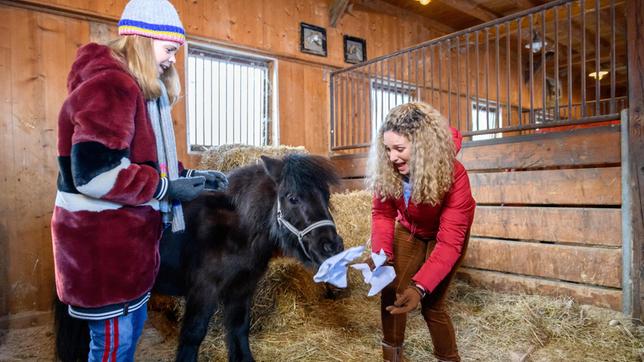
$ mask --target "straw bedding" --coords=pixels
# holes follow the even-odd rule
[[[460,353],[465,361],[640,361],[644,350],[644,328],[635,326],[619,313],[594,307],[578,305],[570,299],[545,297],[536,295],[518,295],[498,293],[477,288],[456,280],[450,292],[449,304],[456,329]],[[349,276],[349,288],[342,290],[312,282],[313,271],[306,270],[294,259],[278,258],[273,260],[257,291],[252,312],[251,345],[257,361],[376,361],[381,359],[380,342],[379,297],[366,297],[368,288],[362,283],[360,275],[351,269]],[[370,194],[364,191],[331,195],[331,204],[338,231],[348,247],[364,244],[370,233]],[[264,149],[246,147],[222,149],[205,154],[201,167],[226,170],[258,160],[260,154],[270,154],[278,157],[291,152],[306,153],[302,148],[278,148]],[[433,361],[431,339],[419,311],[411,312],[408,322],[405,354],[409,361]],[[226,351],[219,313],[216,313],[211,323],[211,329],[201,348],[201,359],[215,361],[226,360]],[[182,302],[177,299],[156,299],[156,308],[177,319],[181,318]]]

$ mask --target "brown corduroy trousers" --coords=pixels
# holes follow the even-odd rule
[[[396,279],[381,292],[381,315],[383,331],[383,346],[394,347],[402,347],[404,340],[407,314],[392,315],[384,308],[393,304],[396,298],[396,293],[400,293],[410,284],[412,276],[418,271],[434,248],[435,240],[425,241],[416,238],[405,228],[397,223],[394,236],[394,266],[396,273]],[[447,277],[431,292],[427,294],[421,301],[421,312],[428,326],[434,348],[434,354],[440,361],[460,361],[456,343],[455,331],[450,317],[446,309],[445,302],[448,288],[455,271],[460,263],[462,256]],[[462,255],[464,255],[469,236],[468,232]]]

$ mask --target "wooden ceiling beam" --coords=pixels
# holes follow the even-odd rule
[[[413,19],[443,34],[449,34],[457,31],[458,30],[448,25],[399,7],[382,0],[352,0],[353,9],[374,12],[389,15],[394,15],[403,16],[407,18]]]
[[[515,1],[510,1],[514,4],[515,8],[519,9],[519,11],[521,11],[533,8],[535,5],[532,1],[528,0],[513,0]],[[471,0],[478,5],[482,5],[481,4],[486,2],[486,0]],[[505,15],[503,16],[508,15],[515,12],[507,12],[503,14]]]
[[[509,26],[510,27],[511,47],[512,49],[516,50],[517,23],[513,21]],[[527,39],[531,39],[531,35],[528,34],[529,30],[524,23],[521,29],[522,35],[522,51],[527,51],[523,47],[527,43]],[[567,53],[568,47],[568,41],[563,36],[559,36],[558,39],[559,46],[564,50],[560,50],[560,54]],[[543,39],[549,44],[555,44],[554,38],[550,36],[547,36]],[[503,39],[507,36],[507,32],[502,30],[499,34],[499,39]],[[494,31],[491,31],[489,37],[489,41],[494,41],[496,36]],[[579,50],[574,45],[570,48],[574,54],[579,54]],[[535,25],[533,30],[537,30],[541,36],[541,28]],[[480,31],[481,36],[484,36],[484,31]]]
[[[595,56],[593,52],[592,54],[588,54],[585,58],[585,62],[587,63],[587,69],[594,69]],[[610,54],[600,54],[600,64],[604,64],[604,66],[610,66],[611,59]],[[618,67],[621,65],[626,64],[626,55],[624,51],[624,54],[615,57],[615,66]],[[581,56],[574,56],[571,60],[571,66],[574,67],[581,65],[582,61]],[[568,64],[566,58],[560,56],[560,60],[559,69],[567,68]],[[594,63],[589,66],[588,63]]]
[[[596,8],[587,8],[586,31],[582,30],[580,18],[580,11],[579,7],[574,7],[571,13],[571,27],[575,41],[573,43],[572,49],[573,53],[579,53],[581,48],[581,34],[584,34],[587,48],[595,46],[595,32],[594,21],[595,17],[594,13]],[[610,4],[602,4],[599,8],[602,13],[600,20],[600,29],[610,29]],[[559,13],[559,32],[567,32],[567,16],[564,11]],[[625,26],[620,20],[620,14],[617,10],[615,25],[617,34],[624,34]],[[609,34],[605,33],[600,36],[600,43],[602,48],[608,48],[610,44]],[[542,19],[538,12],[533,15],[535,22],[535,29],[543,36],[540,23]],[[546,23],[550,27],[549,32],[552,32],[553,17],[553,12],[549,10],[546,14]],[[559,45],[567,51],[568,45],[568,40],[566,35],[562,36],[560,33],[559,40]],[[552,35],[544,37],[548,43],[554,44],[554,37]],[[530,0],[522,0],[522,6],[532,4]],[[621,6],[624,2],[620,0],[615,1],[615,7]],[[511,25],[511,29],[515,31],[516,27]],[[505,13],[501,15],[508,15],[511,13]]]
[[[450,0],[448,1],[442,1],[442,3],[446,5],[451,7],[456,10],[469,15],[485,22],[491,21],[500,17],[489,10],[487,10],[476,4],[476,2],[471,0]]]
[[[611,29],[610,10],[608,9],[602,9],[600,17],[600,27],[607,29]],[[618,21],[620,18],[616,10],[615,28],[617,34],[626,34],[626,26],[625,22]]]
[[[334,1],[330,8],[329,13],[329,22],[331,27],[335,27],[347,10],[349,4],[349,0],[334,0]]]
[[[583,34],[586,43],[586,47],[595,47],[596,34],[595,29],[596,31],[595,25],[586,20],[585,29],[586,30],[582,29],[581,21],[577,20],[573,20],[572,23],[573,30],[573,34]],[[602,35],[600,30],[599,38],[601,47],[606,48],[610,47],[610,41],[603,36]]]
[[[610,29],[610,11],[611,3],[605,3],[597,8],[593,7],[587,8],[585,10],[585,15],[586,31],[583,31],[581,27],[581,15],[580,8],[576,7],[572,12],[572,25],[574,31],[580,34],[584,33],[587,45],[591,41],[590,45],[594,45],[596,29],[595,25],[596,11],[599,10],[600,14],[600,41],[602,47],[608,47],[610,43],[610,36],[606,33],[602,34],[601,29]],[[625,34],[625,26],[624,22],[620,22],[620,19],[624,19],[617,10],[615,24],[617,33]],[[623,1],[616,1],[614,5],[616,8],[624,3]]]
[[[516,7],[522,10],[526,10],[535,7],[534,3],[533,3],[529,0],[515,0],[513,2]]]

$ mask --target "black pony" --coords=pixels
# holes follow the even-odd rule
[[[221,305],[227,335],[228,361],[254,361],[249,345],[250,311],[253,296],[259,281],[267,269],[269,261],[275,254],[293,256],[309,268],[317,268],[323,260],[343,250],[343,242],[336,232],[329,209],[329,185],[337,183],[338,179],[330,160],[319,156],[290,155],[281,160],[262,157],[263,163],[238,169],[229,174],[229,186],[226,192],[206,192],[192,202],[184,204],[186,231],[180,234],[165,233],[161,243],[162,265],[155,287],[156,291],[166,294],[185,295],[186,303],[176,359],[180,361],[193,361],[197,359],[199,347],[207,332],[209,322],[217,306]],[[168,256],[173,254],[181,261],[173,265]]]
[[[281,160],[262,157],[263,164],[238,169],[229,175],[229,187],[226,194],[220,193],[205,194],[185,206],[187,225],[186,233],[179,234],[184,250],[182,257],[186,278],[186,308],[181,329],[177,357],[178,361],[196,361],[199,346],[206,334],[209,321],[218,303],[222,304],[223,319],[227,335],[228,356],[230,361],[253,361],[248,339],[250,324],[249,318],[252,298],[259,281],[267,269],[269,261],[276,252],[295,257],[307,266],[316,268],[327,258],[343,250],[342,239],[337,235],[329,209],[329,184],[339,181],[329,160],[318,156],[290,155]],[[160,287],[164,282],[162,273],[157,283]]]

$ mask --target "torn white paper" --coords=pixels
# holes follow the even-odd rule
[[[314,281],[318,283],[321,282],[326,282],[340,288],[345,288],[347,285],[347,277],[348,263],[349,263],[361,255],[365,248],[364,246],[357,246],[346,250],[329,258],[323,262],[318,271],[314,277]]]

